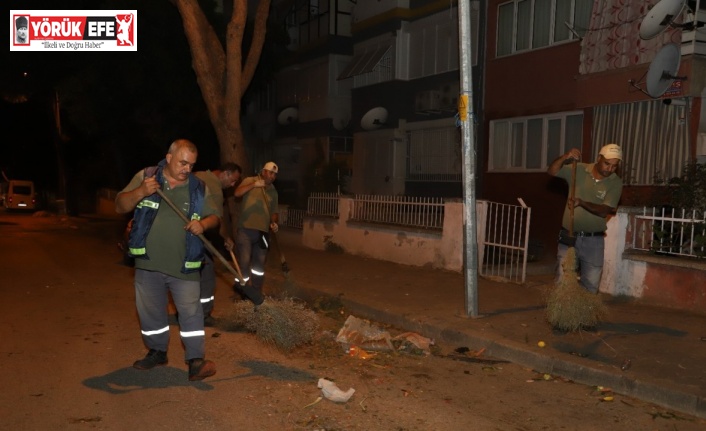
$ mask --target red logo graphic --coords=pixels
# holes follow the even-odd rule
[[[118,45],[126,45],[133,46],[134,38],[134,26],[132,25],[133,19],[133,14],[127,14],[125,15],[116,15],[116,20],[118,27],[118,33],[117,35]]]

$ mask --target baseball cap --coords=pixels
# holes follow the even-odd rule
[[[606,159],[616,159],[622,160],[622,149],[616,144],[612,143],[604,146],[600,149],[599,155],[601,155]]]
[[[274,173],[278,173],[278,166],[273,162],[267,162],[262,169],[270,171]]]

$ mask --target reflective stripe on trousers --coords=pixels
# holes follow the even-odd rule
[[[239,264],[244,278],[251,278],[251,286],[261,292],[264,281],[264,270],[268,249],[263,249],[258,245],[262,232],[254,229],[240,228],[237,234],[236,243],[238,254]]]
[[[185,360],[205,357],[205,337],[202,307],[199,298],[201,284],[197,281],[187,281],[158,272],[135,269],[135,284],[136,304],[143,340],[147,348],[163,351],[167,351],[169,344],[170,333],[168,319],[168,295],[170,292],[178,312],[181,340],[185,347]]]

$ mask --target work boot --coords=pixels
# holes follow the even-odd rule
[[[215,363],[209,360],[205,360],[201,358],[196,358],[188,360],[189,366],[189,381],[198,381],[202,380],[207,377],[214,375],[216,371]]]
[[[146,356],[142,359],[134,362],[133,365],[134,368],[142,370],[148,370],[153,368],[159,365],[166,365],[168,362],[167,353],[163,351],[159,351],[154,349],[150,349]]]
[[[204,327],[214,327],[216,324],[216,319],[209,313],[204,316]]]

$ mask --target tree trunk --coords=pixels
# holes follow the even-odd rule
[[[172,0],[180,12],[192,56],[192,64],[213,126],[219,143],[221,162],[232,161],[241,165],[246,175],[251,173],[251,161],[247,156],[241,124],[241,103],[243,94],[251,82],[261,55],[266,33],[266,27],[270,6],[270,0],[260,0],[257,5],[252,42],[244,66],[242,61],[243,39],[247,18],[248,0],[233,0],[233,14],[227,26],[226,43],[225,50],[196,0]]]

